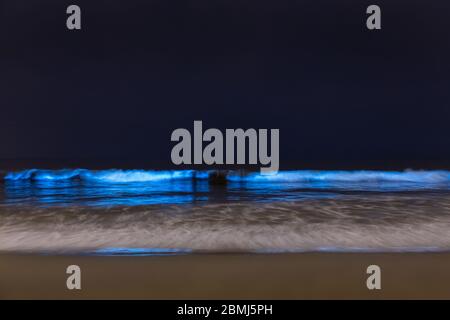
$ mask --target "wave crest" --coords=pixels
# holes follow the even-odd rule
[[[427,171],[414,171],[410,170],[402,171],[372,171],[368,170],[358,171],[328,171],[299,170],[295,171],[281,171],[275,174],[269,175],[263,175],[259,173],[247,173],[231,171],[225,173],[228,181],[265,182],[407,182],[428,184],[431,183],[446,183],[450,182],[450,171],[439,170]],[[112,183],[131,182],[146,182],[172,180],[193,179],[207,179],[209,175],[212,171],[178,170],[161,171],[155,170],[119,170],[115,169],[107,170],[70,169],[58,170],[50,170],[31,169],[23,171],[6,173],[4,180],[14,181],[27,180],[52,181],[78,179],[90,181],[96,181]]]
[[[208,177],[206,173],[198,172],[191,170],[156,171],[146,170],[118,170],[114,169],[108,170],[100,170],[96,171],[84,169],[44,170],[34,169],[31,169],[19,172],[11,172],[5,175],[4,179],[12,181],[28,180],[43,181],[52,181],[78,179],[89,181],[110,182],[110,183],[119,182],[145,182],[171,180],[190,179],[196,178],[200,179]]]

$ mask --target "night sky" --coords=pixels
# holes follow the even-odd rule
[[[193,120],[202,120],[205,128],[280,128],[280,169],[337,168],[450,168],[450,2],[446,0],[421,1],[247,0],[121,0],[70,0],[0,0],[0,158],[5,159],[3,166],[41,166],[101,167],[178,168],[170,162],[170,133],[181,126],[192,131]],[[82,8],[82,31],[69,31],[66,27],[66,7],[75,3]],[[366,28],[366,7],[376,3],[382,8],[382,30],[370,31]]]

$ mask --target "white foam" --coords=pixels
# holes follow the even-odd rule
[[[114,247],[127,248],[183,248],[198,251],[222,252],[229,251],[355,251],[385,251],[450,250],[450,200],[447,196],[426,198],[379,196],[366,199],[309,201],[289,203],[285,202],[266,204],[252,203],[164,206],[97,208],[15,208],[3,207],[0,211],[0,251],[68,251],[85,252]]]

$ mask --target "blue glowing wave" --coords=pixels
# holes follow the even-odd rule
[[[208,178],[208,172],[204,172],[189,170],[157,171],[143,170],[102,170],[96,171],[84,169],[46,170],[30,169],[19,172],[11,172],[5,175],[4,179],[11,181],[29,180],[42,181],[56,181],[78,179],[90,181],[113,183],[143,182],[160,181],[191,179],[204,179]]]
[[[442,183],[446,183],[450,182],[450,171],[438,170],[430,171],[323,171],[302,170],[298,171],[281,171],[275,174],[267,175],[257,173],[227,172],[227,180],[233,182],[406,182],[426,184]],[[111,183],[150,182],[193,179],[207,179],[211,172],[207,171],[183,170],[162,171],[152,170],[98,170],[98,171],[82,169],[48,170],[32,169],[23,171],[6,173],[4,180],[13,181],[33,180],[38,181],[54,181],[78,179],[88,181]]]
[[[298,171],[281,171],[272,175],[264,175],[257,173],[250,173],[244,176],[240,175],[229,175],[228,180],[233,181],[288,182],[400,182],[427,183],[445,183],[450,182],[450,171],[439,170],[431,171],[414,171],[410,170],[404,171],[371,171],[367,170],[363,171],[325,171],[302,170]]]

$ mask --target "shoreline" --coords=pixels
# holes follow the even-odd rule
[[[445,252],[433,253],[282,253],[260,254],[231,253],[227,254],[188,254],[161,256],[101,256],[10,254],[0,253],[0,299],[450,299],[450,253]],[[67,276],[66,268],[75,264],[81,267],[81,290],[67,290],[66,285]],[[368,290],[366,286],[367,275],[366,270],[369,265],[378,265],[381,269],[381,290]]]

